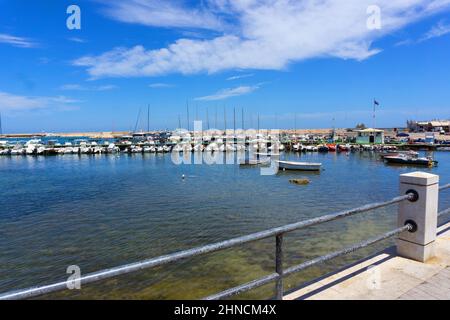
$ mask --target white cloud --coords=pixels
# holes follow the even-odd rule
[[[251,77],[255,74],[242,74],[244,75],[240,75],[232,76],[226,79],[228,81],[236,80],[246,78]]]
[[[367,25],[367,7],[373,4],[373,0],[303,0],[206,0],[205,5],[190,10],[179,1],[169,3],[151,0],[134,0],[126,3],[120,2],[109,5],[108,14],[118,20],[155,26],[172,27],[200,27],[199,23],[222,33],[213,39],[180,39],[164,48],[147,50],[142,44],[131,48],[118,47],[97,56],[85,56],[74,61],[74,65],[85,67],[92,78],[118,77],[156,76],[174,73],[188,74],[211,73],[232,69],[249,70],[255,69],[266,70],[278,70],[286,68],[290,63],[318,57],[332,57],[346,59],[364,60],[380,52],[379,48],[373,48],[373,42],[383,36],[433,14],[449,9],[450,0],[378,0],[377,4],[381,9],[381,30],[368,30]],[[202,22],[197,18],[199,14],[208,16]],[[222,21],[227,21],[226,28]],[[182,20],[177,22],[175,18]]]
[[[450,24],[447,24],[442,21],[440,21],[437,25],[433,26],[419,41],[424,41],[443,36],[450,33]]]
[[[64,84],[66,85],[62,85],[59,89],[61,90],[70,91],[106,91],[113,90],[119,88],[115,85],[111,85],[91,86],[85,86],[78,84]]]
[[[6,34],[0,34],[0,43],[4,43],[9,44],[16,47],[27,48],[32,48],[37,46],[38,45],[34,42],[26,38],[14,36]]]
[[[61,109],[68,110],[69,108],[73,108],[72,104],[81,102],[78,100],[72,99],[64,96],[42,97],[25,96],[17,95],[12,94],[0,91],[0,110],[3,111],[9,112],[28,111],[44,109]]]
[[[193,100],[202,101],[210,101],[223,100],[232,97],[239,96],[250,93],[260,88],[258,87],[260,86],[238,86],[240,87],[233,88],[229,88],[223,89],[211,95],[196,98]]]
[[[431,39],[440,37],[450,33],[450,24],[448,24],[443,21],[440,21],[435,25],[426,33],[421,37],[415,40],[411,39],[407,39],[400,41],[394,45],[398,46],[401,46],[412,45],[420,43]]]
[[[84,43],[88,42],[84,39],[77,37],[71,37],[67,39],[70,41],[80,43]]]
[[[151,83],[153,84],[149,84],[148,87],[155,89],[160,88],[170,88],[174,87],[174,85],[166,83]]]
[[[222,28],[222,24],[221,20],[206,8],[189,8],[185,6],[179,1],[155,0],[131,0],[127,1],[111,1],[105,2],[106,7],[104,11],[109,16],[114,19],[122,22],[142,24],[147,26],[168,27],[183,27],[207,29],[217,30]]]

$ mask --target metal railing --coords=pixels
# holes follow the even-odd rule
[[[81,277],[77,280],[81,284],[86,284],[146,269],[160,266],[181,260],[218,251],[259,240],[275,237],[276,246],[275,263],[275,272],[250,282],[207,297],[204,300],[223,299],[264,285],[276,280],[276,299],[282,299],[284,291],[283,284],[283,278],[287,276],[313,266],[347,254],[395,236],[403,232],[412,230],[414,226],[408,223],[401,227],[395,229],[377,237],[361,242],[352,246],[302,263],[286,269],[283,268],[283,240],[284,234],[312,226],[380,208],[408,200],[413,201],[416,196],[413,192],[402,196],[399,196],[387,201],[374,203],[352,209],[286,225],[216,243],[190,249],[117,267],[95,272]],[[68,280],[52,284],[0,294],[0,300],[11,299],[26,299],[67,289],[74,280]],[[439,187],[439,191],[450,188],[450,183]],[[450,212],[450,208],[438,213],[438,217]]]

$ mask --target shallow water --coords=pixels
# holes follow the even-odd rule
[[[420,170],[439,174],[443,183],[450,182],[450,153],[437,152],[433,155],[440,165],[435,168],[420,168],[385,165],[375,153],[364,152],[349,154],[286,154],[287,159],[322,162],[324,170],[320,174],[291,172],[282,172],[274,176],[261,176],[258,167],[243,168],[236,165],[175,165],[169,155],[108,155],[86,156],[69,155],[50,157],[0,157],[0,207],[0,292],[65,280],[67,265],[79,265],[83,274],[246,234],[377,201],[386,200],[398,195],[398,178],[400,174]],[[55,294],[45,298],[115,298],[166,299],[199,298],[272,272],[274,268],[274,239],[268,239],[243,246],[102,282],[83,286],[83,290]],[[290,266],[396,228],[396,205],[296,232],[286,237],[286,265]],[[287,289],[393,244],[390,240],[354,254],[305,271],[288,279]],[[273,284],[240,296],[248,298],[269,298],[273,293]],[[440,197],[441,210],[450,206],[450,191],[443,191]],[[305,177],[312,181],[308,186],[290,184],[288,179]]]

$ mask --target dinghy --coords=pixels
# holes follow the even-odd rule
[[[309,171],[320,171],[321,167],[322,164],[320,163],[297,162],[291,161],[275,161],[277,162],[280,169],[288,170]]]

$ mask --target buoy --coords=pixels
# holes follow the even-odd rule
[[[185,179],[185,175],[183,173],[182,178],[183,179]]]

